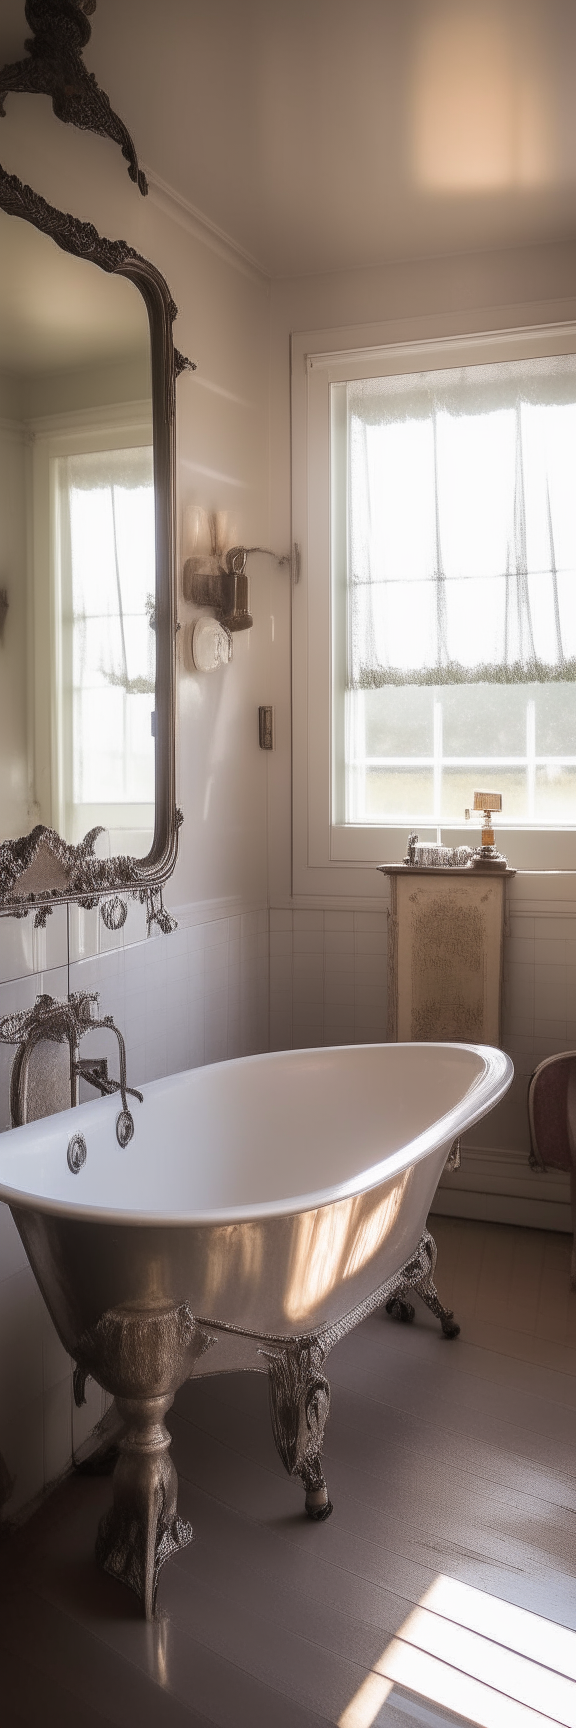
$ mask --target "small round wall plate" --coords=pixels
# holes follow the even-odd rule
[[[230,661],[232,653],[232,644],[230,634],[215,618],[200,618],[195,624],[192,637],[192,655],[196,669],[205,672],[213,671]]]

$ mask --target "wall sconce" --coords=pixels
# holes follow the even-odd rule
[[[226,519],[224,513],[213,513],[208,516],[210,552],[198,552],[185,560],[183,574],[183,586],[185,599],[199,606],[210,606],[225,629],[232,632],[250,628],[253,622],[249,609],[248,578],[246,572],[247,549],[236,545],[225,552],[222,537]]]
[[[205,517],[204,512],[195,509],[190,513],[193,520],[193,531],[198,550],[185,560],[183,572],[183,589],[185,599],[199,606],[210,606],[224,629],[232,633],[251,628],[253,621],[249,608],[249,590],[246,564],[248,556],[258,553],[274,557],[279,566],[287,564],[294,570],[296,581],[299,574],[299,547],[294,547],[294,554],[278,555],[266,548],[235,545],[224,551],[224,535],[227,521],[226,513],[214,512]],[[205,551],[198,549],[203,536],[203,524],[208,527],[210,549]]]

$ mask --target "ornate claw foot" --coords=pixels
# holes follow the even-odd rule
[[[460,1334],[460,1326],[454,1319],[453,1311],[445,1309],[440,1301],[433,1279],[437,1256],[437,1246],[431,1234],[426,1230],[422,1240],[422,1247],[424,1255],[428,1260],[429,1266],[423,1277],[416,1283],[414,1287],[432,1313],[440,1320],[443,1334],[451,1340]]]
[[[192,1540],[192,1527],[177,1516],[177,1475],[168,1453],[171,1437],[163,1421],[178,1387],[192,1372],[195,1363],[213,1341],[198,1325],[186,1304],[157,1310],[116,1309],[107,1311],[92,1331],[81,1339],[77,1354],[74,1395],[82,1402],[84,1378],[89,1371],[114,1396],[123,1425],[113,1483],[113,1506],[100,1522],[95,1558],[104,1569],[134,1590],[142,1601],[147,1620],[154,1617],[159,1570],[167,1558]]]
[[[415,1291],[430,1310],[440,1321],[444,1336],[453,1339],[460,1334],[460,1326],[454,1319],[453,1311],[445,1309],[440,1301],[433,1279],[437,1256],[436,1242],[426,1229],[421,1240],[417,1255],[399,1273],[398,1283],[386,1305],[386,1310],[394,1319],[406,1322],[413,1321],[415,1309],[408,1299],[409,1291]]]
[[[268,1360],[270,1406],[273,1435],[279,1455],[289,1475],[300,1477],[305,1487],[305,1511],[312,1520],[325,1521],[333,1511],[322,1470],[321,1455],[325,1423],[329,1414],[330,1390],[328,1381],[321,1372],[326,1352],[317,1339],[295,1339],[280,1348],[262,1352]]]
[[[175,1467],[168,1455],[171,1438],[163,1419],[174,1398],[171,1391],[166,1397],[131,1399],[117,1398],[117,1405],[125,1426],[113,1479],[114,1504],[100,1522],[96,1545],[96,1558],[102,1568],[134,1590],[143,1603],[147,1620],[154,1618],[159,1571],[162,1565],[174,1552],[190,1543],[193,1537],[192,1525],[179,1519],[176,1511],[178,1483]]]

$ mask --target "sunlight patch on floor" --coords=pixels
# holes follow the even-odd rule
[[[479,1728],[542,1728],[551,1723],[576,1728],[576,1633],[546,1619],[443,1575],[439,1575],[401,1626],[339,1718],[338,1728],[374,1728],[379,1712],[396,1684],[461,1716]]]

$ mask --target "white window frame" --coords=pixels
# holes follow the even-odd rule
[[[300,895],[375,896],[374,865],[401,860],[406,847],[407,827],[346,825],[332,820],[332,676],[335,622],[331,591],[330,384],[350,379],[576,353],[576,322],[548,322],[537,325],[455,336],[442,334],[406,341],[386,340],[390,326],[293,333],[291,344],[292,420],[292,535],[300,550],[300,573],[293,595],[293,894]],[[576,823],[564,829],[505,828],[505,812],[496,838],[514,867],[531,871],[574,869],[576,865]],[[462,828],[442,827],[449,844],[478,844],[479,839],[464,822]],[[421,838],[436,838],[436,828],[421,828]]]

